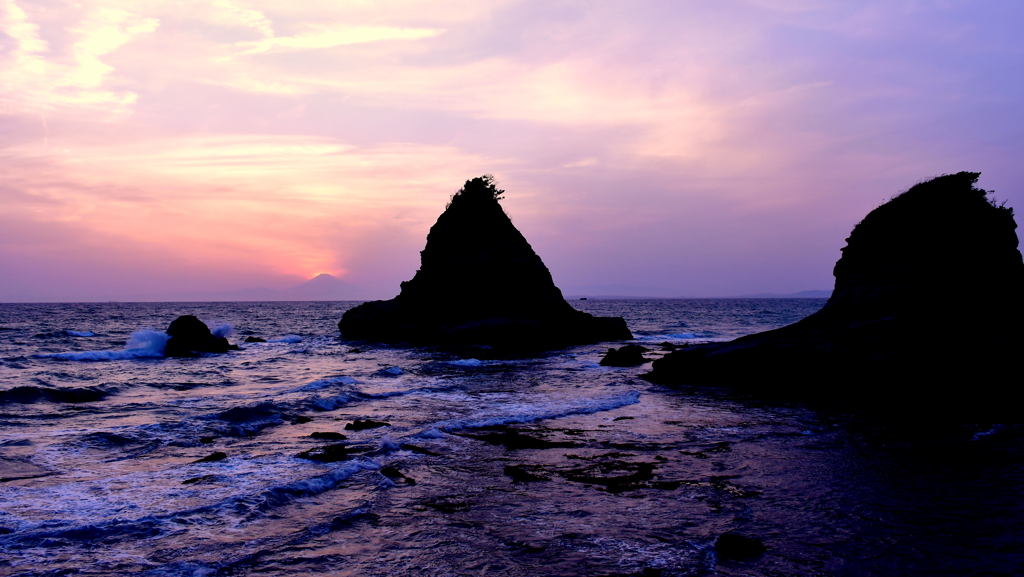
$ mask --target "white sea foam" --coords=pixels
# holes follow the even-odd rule
[[[374,373],[375,376],[388,377],[394,377],[402,375],[405,372],[401,368],[396,366],[392,366],[380,370]]]
[[[476,367],[484,365],[484,362],[474,358],[468,359],[460,359],[456,360],[448,361],[448,364],[459,366],[465,366]]]
[[[315,408],[324,411],[331,411],[346,405],[352,401],[352,396],[345,394],[341,394],[328,397],[315,396],[309,400],[310,404]]]
[[[29,539],[83,528],[93,531],[105,527],[116,527],[130,534],[134,525],[172,521],[178,518],[214,513],[225,518],[235,517],[248,511],[263,510],[288,503],[297,498],[319,494],[337,487],[341,482],[362,471],[380,469],[380,463],[361,457],[335,466],[312,477],[302,475],[322,468],[301,459],[276,455],[254,459],[234,458],[212,463],[194,463],[161,471],[136,472],[106,480],[88,480],[43,487],[5,487],[4,501],[17,503],[8,510],[9,517]],[[215,475],[221,481],[215,485],[182,485],[181,477]],[[60,522],[41,525],[33,518],[41,511]],[[174,505],[187,502],[193,506],[178,510]]]
[[[64,331],[68,336],[86,337],[92,337],[97,335],[94,332],[88,331],[78,331],[66,330]]]
[[[383,451],[394,451],[400,449],[399,443],[395,441],[393,437],[389,434],[385,434],[382,438],[380,444],[380,449]]]
[[[348,385],[359,384],[361,381],[352,377],[346,376],[339,376],[326,379],[317,380],[292,390],[291,392],[307,392],[320,390],[341,384],[342,385]]]
[[[271,339],[266,342],[273,343],[299,343],[303,340],[300,336],[292,334],[288,334],[283,336],[276,339]]]
[[[216,337],[221,338],[221,337],[225,338],[233,336],[235,333],[234,328],[231,324],[227,323],[222,323],[211,330],[212,334]]]
[[[38,358],[56,358],[81,361],[105,361],[163,357],[168,338],[166,333],[149,329],[145,329],[134,332],[131,336],[124,349],[119,351],[88,351],[34,355]]]
[[[440,439],[445,437],[445,434],[435,427],[431,427],[417,434],[416,436],[427,439]]]
[[[618,395],[589,398],[574,398],[554,400],[541,404],[522,403],[503,407],[501,412],[483,412],[468,418],[445,421],[437,424],[433,429],[443,431],[450,431],[469,428],[475,428],[516,423],[523,423],[574,415],[582,415],[611,410],[638,403],[640,396],[639,391],[629,391]],[[422,431],[419,436],[424,436],[428,431]]]

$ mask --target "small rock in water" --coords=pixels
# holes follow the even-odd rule
[[[246,343],[263,343],[267,342],[266,339],[261,338],[259,337],[249,336],[243,341]]]
[[[439,512],[449,514],[459,512],[468,511],[474,504],[467,501],[458,500],[452,497],[440,497],[424,501],[423,505]]]
[[[637,462],[613,461],[603,462],[583,468],[566,471],[558,473],[569,481],[605,487],[609,493],[620,493],[625,491],[648,487],[647,482],[652,480],[657,467],[656,463]],[[621,472],[626,473],[621,475],[607,475],[612,472]],[[679,486],[670,488],[666,485],[658,488],[671,490]]]
[[[358,431],[387,426],[391,426],[390,423],[379,421],[374,421],[370,419],[362,420],[354,420],[354,422],[346,424],[344,428],[346,430]]]
[[[215,436],[204,436],[206,437],[201,437],[199,441],[203,444],[210,444],[214,442],[216,438]]]
[[[344,435],[336,432],[314,432],[309,435],[309,437],[318,439],[335,440],[344,440],[348,438]]]
[[[460,436],[476,439],[492,444],[505,446],[507,450],[565,448],[575,448],[580,446],[579,443],[551,441],[523,434],[516,430],[503,426],[495,426],[493,431],[482,434],[461,434]]]
[[[402,474],[396,467],[392,466],[383,467],[379,472],[386,477],[390,479],[404,479],[408,485],[415,485],[416,481],[413,479]]]
[[[227,458],[226,453],[217,451],[211,454],[198,460],[192,463],[215,462],[223,460]]]
[[[299,453],[297,456],[301,458],[328,463],[346,460],[359,451],[338,443],[337,445],[329,445],[312,449]]]
[[[410,451],[415,453],[420,454],[431,456],[439,456],[439,453],[434,452],[429,450],[415,445],[409,444],[401,444],[400,447],[401,449]]]
[[[732,532],[728,532],[719,536],[715,543],[715,550],[719,558],[731,560],[742,560],[754,558],[766,551],[765,547],[761,541],[755,538],[748,537]]]
[[[304,424],[312,421],[313,419],[311,417],[305,416],[296,416],[293,420],[293,424]]]
[[[610,348],[605,357],[599,362],[603,366],[608,366],[623,367],[636,366],[647,362],[642,353],[649,349],[639,345],[626,345],[618,349]]]
[[[216,479],[216,475],[206,475],[202,476],[188,479],[181,483],[186,485],[202,483],[212,481]]]

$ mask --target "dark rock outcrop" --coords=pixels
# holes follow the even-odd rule
[[[218,451],[211,454],[195,461],[192,462],[194,463],[215,462],[223,460],[227,458],[227,454],[223,452]]]
[[[764,553],[767,549],[759,539],[744,536],[730,531],[719,536],[714,545],[717,556],[721,559],[734,560],[747,560],[758,556]]]
[[[632,339],[631,334],[622,318],[598,317],[576,310],[565,301],[543,262],[504,212],[498,201],[502,192],[495,187],[490,176],[470,180],[456,194],[430,231],[425,248],[421,253],[421,266],[412,280],[401,283],[401,293],[393,300],[368,302],[347,311],[338,325],[344,338],[421,345],[488,345],[539,349],[605,341]]]
[[[356,419],[356,420],[345,425],[345,430],[358,431],[388,426],[391,426],[390,423],[368,419],[362,420]]]
[[[183,315],[171,322],[166,332],[170,336],[165,349],[165,357],[192,357],[204,352],[215,353],[223,353],[234,348],[225,337],[215,337],[206,325],[196,317],[192,315]]]
[[[827,304],[818,312],[792,325],[725,343],[705,344],[671,353],[653,363],[653,370],[644,377],[658,383],[738,385],[765,391],[781,391],[787,388],[844,399],[867,399],[876,404],[894,403],[924,409],[968,404],[975,409],[994,406],[1016,394],[1020,381],[1008,382],[1006,374],[1017,374],[1024,349],[1019,326],[1024,317],[1024,262],[1019,251],[1012,210],[991,202],[984,191],[973,186],[980,174],[963,172],[920,183],[869,213],[853,230],[834,269],[835,289]]]
[[[600,362],[602,366],[626,367],[637,366],[648,361],[642,354],[650,349],[639,345],[626,345],[619,348],[610,348]]]

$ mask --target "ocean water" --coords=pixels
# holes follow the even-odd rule
[[[597,364],[610,343],[559,350],[539,358],[500,361],[459,357],[443,351],[348,342],[339,338],[335,324],[351,303],[0,304],[0,575],[354,575],[1024,575],[1024,445],[1019,427],[995,423],[947,426],[909,415],[905,423],[881,422],[797,404],[767,403],[722,389],[659,387],[637,378],[650,367],[610,368]],[[724,340],[789,324],[821,308],[824,300],[719,300],[590,300],[572,304],[595,314],[623,316],[652,359],[662,354],[659,344]],[[162,358],[163,330],[179,314],[195,314],[244,350],[194,359]],[[731,531],[763,541],[767,552],[746,561],[720,558],[713,545],[718,535]],[[266,343],[241,343],[248,336],[264,337]]]

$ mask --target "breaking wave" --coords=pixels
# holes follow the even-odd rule
[[[523,404],[507,408],[500,414],[493,415],[481,414],[469,418],[444,421],[424,431],[426,433],[433,429],[448,432],[463,429],[468,429],[517,423],[524,423],[575,415],[583,415],[606,411],[638,403],[640,396],[639,391],[630,391],[622,394],[595,398],[580,398],[549,402],[542,404]]]
[[[119,351],[108,350],[58,353],[33,355],[37,358],[55,358],[79,361],[105,361],[163,357],[167,342],[169,337],[165,332],[148,329],[143,329],[133,333],[123,349]]]

